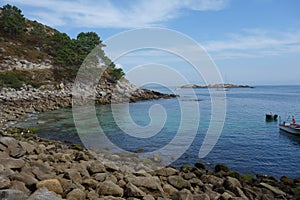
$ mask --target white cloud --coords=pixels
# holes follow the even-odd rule
[[[22,5],[31,8],[31,13],[26,13],[29,17],[33,17],[38,20],[51,26],[63,26],[65,25],[79,27],[108,28],[133,28],[158,25],[161,25],[164,21],[178,17],[185,9],[192,10],[205,11],[209,10],[216,11],[226,8],[229,0],[145,0],[123,1],[117,1],[99,0],[97,1],[91,0],[27,0],[4,0],[5,3],[11,3],[15,5]]]
[[[226,58],[249,57],[256,57],[271,56],[275,56],[287,53],[295,53],[300,52],[300,31],[286,32],[270,32],[263,30],[253,29],[255,30],[247,30],[240,34],[230,34],[228,38],[222,41],[208,41],[203,45],[209,53],[215,54],[219,58]]]

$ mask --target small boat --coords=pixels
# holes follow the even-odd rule
[[[272,115],[274,114],[266,114],[266,121],[276,121],[278,117],[278,115],[276,114]]]
[[[279,129],[286,132],[296,135],[299,135],[300,137],[300,124],[286,123],[284,122],[279,124]]]

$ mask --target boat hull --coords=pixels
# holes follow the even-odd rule
[[[299,135],[300,137],[300,128],[293,127],[289,126],[279,126],[280,130],[290,133],[295,135]]]

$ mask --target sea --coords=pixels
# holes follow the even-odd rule
[[[75,126],[72,109],[65,109],[33,114],[24,121],[18,123],[19,126],[28,127],[38,127],[36,134],[43,138],[58,140],[67,143],[80,143],[87,147],[106,146],[102,144],[107,141],[122,150],[132,152],[157,152],[165,147],[172,147],[166,153],[171,152],[173,159],[170,165],[179,168],[183,165],[193,166],[197,162],[203,162],[209,170],[217,164],[225,164],[232,170],[245,174],[263,174],[279,178],[284,175],[293,178],[300,178],[300,137],[280,131],[277,124],[281,121],[289,121],[293,115],[300,122],[300,85],[268,86],[257,86],[253,88],[231,88],[222,92],[226,95],[223,100],[226,104],[225,117],[219,134],[212,143],[212,149],[205,155],[199,157],[199,151],[204,142],[213,119],[212,92],[221,92],[215,89],[177,89],[173,87],[165,87],[157,85],[148,85],[147,88],[166,93],[174,93],[180,95],[176,98],[141,101],[133,103],[128,103],[113,105],[95,105],[97,122],[95,126],[87,127],[85,131],[81,131]],[[277,121],[265,121],[265,113],[271,113],[280,115]],[[98,138],[99,130],[108,140],[102,141]],[[174,141],[178,141],[173,146],[169,145]],[[185,146],[181,148],[175,148],[181,145]]]

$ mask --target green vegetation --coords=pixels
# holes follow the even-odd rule
[[[41,129],[38,127],[29,127],[28,130],[33,133],[37,132]]]
[[[9,87],[17,89],[19,89],[21,88],[23,84],[30,85],[36,88],[37,88],[43,84],[38,80],[32,79],[32,73],[31,73],[27,71],[19,71],[14,69],[13,71],[0,72],[0,87]]]
[[[105,45],[101,41],[99,36],[94,32],[79,33],[75,39],[70,38],[67,34],[63,33],[34,21],[26,20],[22,14],[21,10],[14,6],[7,4],[0,9],[0,46],[4,48],[5,52],[0,55],[0,59],[5,56],[9,56],[21,58],[34,62],[40,62],[46,59],[51,60],[54,67],[52,74],[54,79],[58,82],[64,81],[65,82],[73,81],[79,68],[84,60],[95,47],[98,47],[97,52],[97,57],[101,58],[103,62],[107,67],[106,78],[113,81],[119,80],[125,73],[120,69],[115,68],[115,64],[107,57],[102,49]],[[2,86],[12,86],[16,88],[20,88],[20,83],[25,82],[21,80],[19,81],[11,77],[11,74],[2,74],[1,78],[7,75],[2,84]]]
[[[25,19],[23,15],[22,16],[22,11],[15,6],[12,6],[8,4],[4,6],[3,6],[1,10],[0,21],[0,26],[1,34],[4,35],[10,36],[10,37],[18,35],[22,32],[25,26]]]

